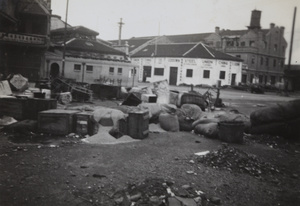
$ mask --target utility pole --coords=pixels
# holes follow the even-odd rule
[[[285,93],[287,96],[288,87],[288,83],[290,70],[291,64],[292,51],[293,43],[294,31],[295,21],[296,17],[297,7],[295,7],[294,10],[293,22],[292,27],[291,40],[289,54],[288,66],[286,70],[284,71],[285,73],[285,79],[284,86]]]
[[[122,18],[120,18],[120,22],[118,22],[119,26],[119,42],[118,43],[120,47],[121,45],[121,37],[122,25],[126,24],[122,22]]]
[[[68,8],[69,0],[67,0],[66,11],[65,22],[64,37],[63,50],[62,65],[62,77],[64,77],[65,63],[65,58],[66,42],[66,36],[67,24],[68,12]]]

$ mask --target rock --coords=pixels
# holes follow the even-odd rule
[[[115,198],[114,200],[116,204],[121,204],[123,202],[124,198],[122,197],[118,197],[120,198]]]
[[[151,205],[155,206],[159,206],[162,202],[158,196],[151,196],[149,199],[149,200],[152,204]]]
[[[140,192],[134,195],[130,196],[130,200],[135,202],[141,198],[142,194]]]
[[[174,197],[169,197],[168,200],[168,205],[171,206],[182,206],[181,202]]]
[[[297,174],[293,174],[292,177],[296,179],[298,178],[298,175]]]
[[[102,178],[107,177],[105,175],[95,174],[93,174],[93,177],[98,178]]]
[[[180,188],[186,189],[187,190],[191,188],[191,186],[187,184],[188,185],[184,185]]]
[[[208,200],[210,200],[210,202],[216,205],[220,205],[221,203],[221,199],[217,197],[212,197]]]

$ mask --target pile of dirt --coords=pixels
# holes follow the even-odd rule
[[[212,152],[204,156],[197,157],[198,162],[210,167],[223,169],[235,172],[244,173],[257,177],[262,177],[263,175],[267,175],[279,173],[279,170],[273,165],[267,162],[263,161],[255,155],[247,153],[239,149],[234,148],[227,145],[228,144],[223,144],[219,150]]]

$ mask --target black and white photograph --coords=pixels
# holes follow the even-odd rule
[[[232,206],[298,206],[300,202],[300,0],[293,0],[0,0],[0,206]]]

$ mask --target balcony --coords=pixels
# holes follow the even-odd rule
[[[12,33],[0,32],[0,43],[7,43],[18,44],[22,44],[34,46],[47,46],[47,40],[46,36],[36,35],[31,35],[33,34],[27,35],[29,34]]]

